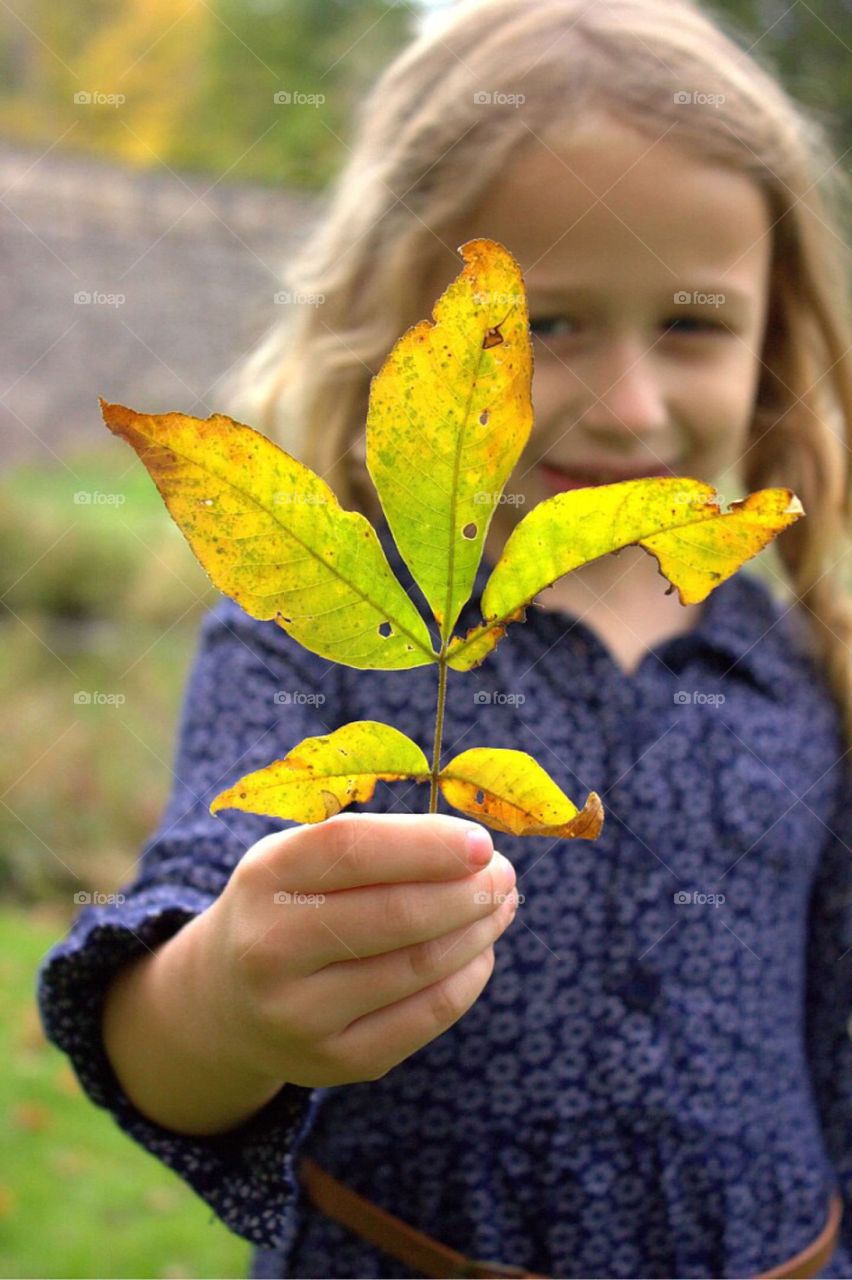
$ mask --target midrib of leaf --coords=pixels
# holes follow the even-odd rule
[[[233,489],[242,500],[248,499],[264,516],[271,517],[274,523],[301,546],[314,559],[346,585],[355,591],[359,597],[374,608],[377,613],[386,614],[384,607],[347,578],[315,552],[312,548],[278,520],[276,514],[270,511],[251,495],[240,489],[226,475],[221,475],[208,463],[201,464],[170,444],[163,445],[156,441],[151,447],[166,448],[181,458],[190,465],[197,467]],[[427,650],[415,635],[414,635],[394,617],[389,617],[387,622],[393,622],[399,633],[407,637],[415,646],[418,651],[425,653],[434,660],[438,661],[438,655],[431,649]],[[224,534],[225,537],[231,539],[232,535]]]
[[[339,778],[374,779],[378,776],[393,781],[411,780],[424,782],[430,778],[430,773],[417,773],[388,769],[375,769],[356,770],[343,768],[339,770],[323,768],[316,774],[294,773],[294,783],[319,783],[326,779]],[[253,790],[260,794],[273,790],[278,790],[282,785],[281,781],[270,782],[264,785],[254,785]]]
[[[456,536],[452,527],[456,519],[457,498],[459,486],[460,456],[464,446],[464,438],[469,428],[470,406],[479,380],[485,348],[480,347],[479,359],[470,387],[461,428],[456,446],[453,467],[453,490],[450,511],[450,532],[449,543],[450,551],[447,578],[447,589],[441,629],[441,643],[438,657],[439,675],[432,765],[430,775],[430,792],[429,813],[437,813],[443,723],[446,694],[447,651],[450,639],[447,627],[453,593],[453,578],[455,559]]]
[[[454,532],[454,524],[456,523],[460,467],[460,457],[464,447],[464,437],[469,429],[470,407],[479,380],[485,348],[480,347],[479,360],[470,387],[461,428],[455,449],[453,465],[453,487],[449,518],[450,522],[449,539],[450,551],[447,578],[447,587],[441,632],[441,650],[439,659],[441,663],[445,662],[447,646],[451,637],[445,633],[453,595],[456,537],[461,536]]]
[[[534,821],[538,816],[535,810],[522,805],[519,800],[513,798],[507,802],[504,796],[479,782],[474,784],[465,775],[453,772],[450,766],[441,773],[441,779],[460,782],[468,786],[475,786],[475,790],[492,800],[499,803],[510,803],[512,807],[525,817]]]

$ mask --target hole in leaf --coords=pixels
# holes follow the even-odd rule
[[[475,797],[475,803],[479,805],[483,803],[484,796],[484,792],[481,790],[477,790]]]
[[[386,638],[392,634],[392,628],[389,622],[385,621],[379,625],[378,630],[379,634]]]
[[[462,533],[465,538],[472,539],[476,536],[477,530],[477,524],[474,522],[470,522],[463,528]]]
[[[489,410],[485,409],[481,414],[479,420],[482,425],[487,425],[489,418]]]

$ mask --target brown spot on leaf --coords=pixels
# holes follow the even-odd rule
[[[323,790],[321,796],[326,812],[326,818],[334,816],[341,811],[341,806],[336,796],[329,791]]]

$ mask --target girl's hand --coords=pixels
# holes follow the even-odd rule
[[[466,850],[469,832],[489,833],[477,824],[447,815],[376,815],[355,813],[265,836],[246,852],[218,900],[174,937],[195,949],[194,971],[204,982],[192,984],[209,1037],[208,1052],[267,1079],[313,1087],[376,1080],[447,1029],[471,1007],[489,980],[495,961],[493,943],[511,921],[517,906],[514,868],[499,852],[479,871]]]

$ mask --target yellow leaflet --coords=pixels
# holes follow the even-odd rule
[[[148,415],[100,400],[107,427],[130,444],[147,467],[171,513],[212,582],[255,618],[275,621],[307,649],[333,661],[358,668],[411,668],[437,661],[427,627],[390,567],[375,531],[363,514],[343,509],[329,486],[314,472],[259,433],[220,414],[203,420],[176,413]]]
[[[378,780],[397,781],[405,779],[428,780],[430,769],[424,753],[411,739],[391,726],[376,721],[356,721],[343,725],[328,735],[306,738],[280,760],[244,776],[233,786],[219,794],[210,805],[211,814],[228,807],[304,823],[316,823],[333,816],[352,803],[370,801]]]
[[[515,526],[486,584],[481,601],[484,623],[452,641],[447,658],[450,666],[463,671],[478,665],[497,644],[510,622],[523,619],[525,609],[539,592],[573,569],[624,546],[637,543],[656,556],[662,575],[666,577],[684,605],[699,602],[804,513],[800,500],[785,488],[761,490],[731,505],[730,511],[722,514],[714,488],[695,479],[657,477],[574,490],[559,494],[540,503]]]
[[[596,839],[603,826],[603,808],[598,794],[590,791],[583,809],[579,810],[535,760],[529,754],[516,750],[474,747],[458,755],[441,770],[438,780],[445,799],[462,812],[495,830],[515,835],[539,835],[568,838]]]
[[[473,240],[460,247],[466,266],[434,305],[434,321],[425,320],[410,328],[396,344],[371,386],[366,439],[366,461],[396,544],[430,606],[446,639],[471,591],[482,553],[483,541],[506,482],[527,442],[532,423],[531,385],[532,358],[524,284],[518,264],[503,246],[489,240]]]

